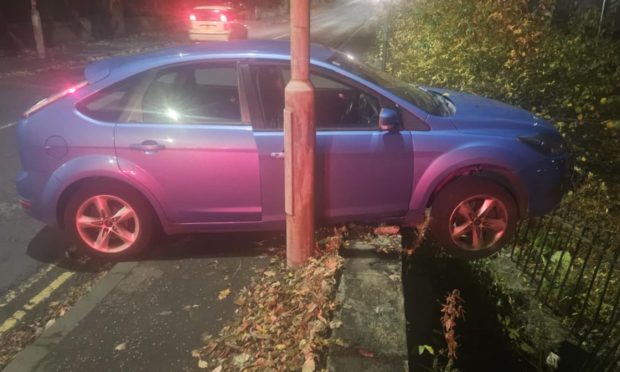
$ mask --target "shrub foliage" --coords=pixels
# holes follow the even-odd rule
[[[398,5],[399,13],[392,17],[387,67],[388,71],[404,80],[425,85],[468,91],[523,107],[553,121],[574,147],[578,164],[601,176],[609,184],[620,184],[620,63],[620,42],[605,35],[597,36],[597,20],[595,14],[575,15],[561,28],[553,19],[555,0],[418,0],[402,2]],[[383,51],[378,52],[380,59]]]

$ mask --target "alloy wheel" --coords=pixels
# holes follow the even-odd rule
[[[75,219],[75,223],[79,236],[88,246],[97,251],[105,253],[116,253],[124,251],[130,248],[134,243],[138,237],[140,230],[140,222],[136,213],[130,204],[118,197],[111,195],[95,195],[85,200],[78,208]]]
[[[505,206],[499,199],[489,196],[474,196],[463,201],[454,209],[450,217],[450,235],[454,243],[464,249],[477,251],[489,248],[499,241],[506,231],[508,224],[508,214]]]

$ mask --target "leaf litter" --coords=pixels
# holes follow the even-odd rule
[[[346,228],[342,228],[322,229],[317,234],[317,244],[314,257],[301,267],[296,269],[287,269],[283,246],[279,248],[268,267],[258,272],[251,284],[240,291],[234,301],[237,306],[234,319],[222,328],[217,336],[205,335],[203,339],[204,345],[200,348],[192,351],[192,356],[198,358],[198,368],[215,372],[223,370],[262,371],[274,371],[301,370],[305,372],[315,371],[322,362],[321,356],[328,346],[331,329],[339,327],[343,322],[336,320],[330,320],[338,305],[335,300],[338,273],[343,261],[338,254]]]

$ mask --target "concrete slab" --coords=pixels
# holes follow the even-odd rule
[[[333,342],[330,348],[327,361],[329,371],[408,371],[407,360],[406,324],[401,276],[401,262],[399,258],[382,256],[369,250],[367,244],[352,244],[354,252],[358,247],[360,255],[345,258],[342,275],[337,294],[337,299],[342,304],[334,319],[342,321],[342,326],[334,330],[331,338]]]

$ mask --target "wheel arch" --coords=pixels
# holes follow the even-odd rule
[[[437,180],[434,186],[426,199],[425,206],[427,208],[431,207],[437,195],[449,184],[462,177],[479,177],[488,179],[498,184],[508,191],[514,199],[517,206],[517,211],[520,218],[527,215],[528,205],[528,200],[526,191],[522,183],[514,173],[503,167],[495,165],[485,164],[475,164],[462,167],[445,174]]]

